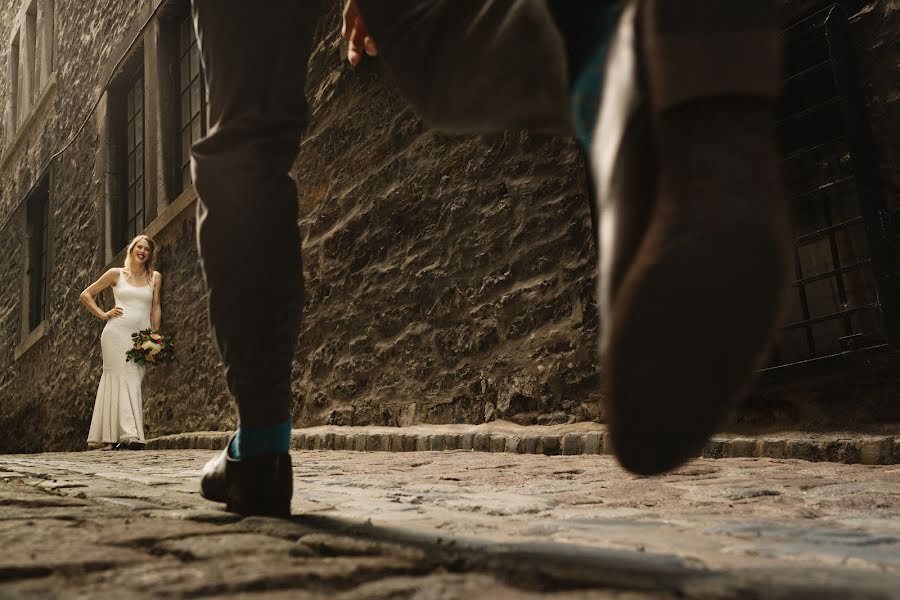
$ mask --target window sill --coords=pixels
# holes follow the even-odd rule
[[[50,98],[53,97],[57,87],[57,73],[55,70],[49,77],[44,87],[36,101],[30,110],[28,115],[17,129],[10,143],[0,156],[0,170],[5,168],[10,158],[28,135],[34,124],[37,120],[37,117],[48,103]]]
[[[167,206],[165,210],[152,221],[145,229],[143,233],[148,236],[153,237],[157,235],[182,213],[193,205],[197,198],[195,187],[191,184],[174,200]]]
[[[187,210],[194,206],[197,196],[194,186],[190,185],[173,201],[167,206],[165,210],[150,223],[140,234],[153,238],[166,228],[169,224]],[[126,248],[122,248],[109,262],[106,266],[106,270],[123,265],[124,261]]]
[[[43,338],[50,333],[50,328],[47,320],[43,320],[33,331],[30,332],[14,350],[14,361],[18,361],[27,351]]]

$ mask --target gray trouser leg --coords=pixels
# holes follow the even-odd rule
[[[192,150],[192,172],[199,197],[197,227],[199,250],[209,293],[209,317],[213,336],[225,367],[229,390],[237,402],[241,423],[253,426],[274,424],[290,418],[291,400],[290,373],[303,299],[296,188],[288,173],[296,157],[300,136],[307,124],[308,112],[303,92],[312,36],[322,8],[320,0],[250,2],[246,0],[193,0],[192,7],[207,87],[209,114],[209,135],[195,143]]]

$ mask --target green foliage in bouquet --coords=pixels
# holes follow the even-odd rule
[[[141,365],[168,363],[174,361],[175,345],[173,335],[164,336],[153,329],[145,329],[132,334],[133,348],[126,352],[126,362],[131,361]]]

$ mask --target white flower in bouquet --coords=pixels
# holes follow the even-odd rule
[[[150,354],[155,355],[159,353],[162,348],[159,344],[152,340],[146,340],[141,346],[143,349],[148,350]]]

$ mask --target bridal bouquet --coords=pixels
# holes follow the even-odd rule
[[[173,336],[165,336],[152,329],[145,329],[132,334],[133,348],[126,352],[126,362],[131,361],[143,365],[173,362],[175,347]]]

